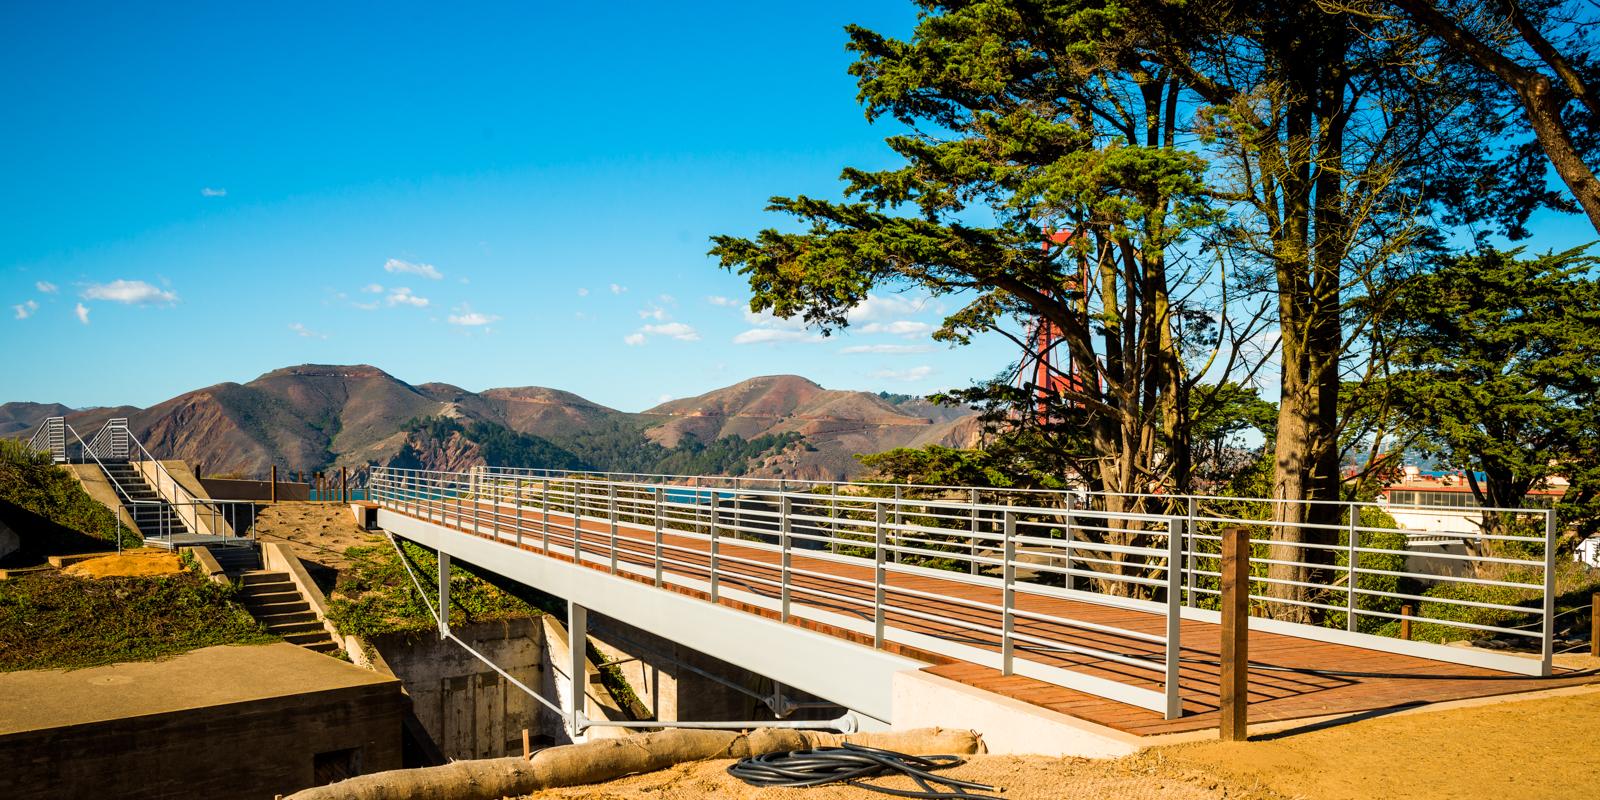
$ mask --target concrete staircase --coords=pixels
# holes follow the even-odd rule
[[[129,503],[128,507],[134,524],[145,538],[189,534],[190,530],[171,505],[155,491],[132,464],[124,462],[108,462],[103,464],[104,470],[113,483],[121,488]]]
[[[295,586],[288,573],[254,569],[238,574],[243,586],[241,599],[247,609],[271,632],[281,636],[287,641],[324,654],[333,654],[339,648]]]

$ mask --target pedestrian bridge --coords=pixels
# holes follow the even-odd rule
[[[869,725],[905,721],[894,687],[907,673],[932,675],[1137,736],[1193,730],[1217,725],[1220,639],[1217,611],[1222,527],[1248,525],[1259,560],[1313,566],[1297,600],[1275,599],[1262,569],[1251,580],[1252,613],[1269,614],[1290,604],[1311,609],[1322,626],[1259,617],[1250,620],[1250,713],[1253,720],[1283,720],[1545,688],[1563,683],[1552,668],[1554,521],[1547,510],[1516,512],[1532,519],[1519,533],[1473,537],[1459,548],[1398,546],[1380,535],[1418,536],[1380,526],[1370,504],[1345,503],[1308,545],[1287,544],[1280,524],[1253,518],[1236,498],[1169,497],[1113,503],[1075,493],[480,468],[463,473],[377,468],[369,485],[379,526],[393,534],[569,601],[574,636],[581,636],[589,609],[852,709]],[[1447,639],[1488,632],[1523,643],[1524,655],[1410,640],[1393,634],[1399,621]],[[1497,585],[1525,599],[1503,603],[1447,599],[1431,587]],[[1464,621],[1459,609],[1497,612]]]

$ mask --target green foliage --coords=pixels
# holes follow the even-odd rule
[[[793,432],[778,434],[767,434],[747,441],[737,436],[724,437],[704,445],[692,437],[688,437],[656,464],[651,471],[662,474],[707,474],[737,476],[745,473],[752,463],[767,455],[778,453],[804,439],[800,434]]]
[[[226,644],[255,644],[278,641],[233,599],[238,587],[218,584],[187,570],[173,576],[84,578],[49,573],[20,576],[0,583],[0,671],[89,667],[121,662],[155,659],[202,647]]]
[[[899,448],[875,454],[860,454],[855,457],[878,478],[895,483],[941,486],[1006,487],[1014,486],[1016,482],[1007,472],[1006,465],[997,462],[992,450],[984,449],[955,449],[934,444],[921,448]]]
[[[415,436],[440,442],[458,435],[478,445],[486,462],[500,467],[645,473],[743,475],[754,462],[803,442],[803,436],[793,432],[763,435],[750,440],[731,435],[706,444],[689,435],[670,450],[646,438],[641,427],[617,420],[552,439],[519,433],[491,423],[475,422],[468,424],[449,418],[412,419],[405,427]],[[420,467],[421,457],[409,443],[393,466]]]
[[[1529,613],[1424,601],[1416,608],[1418,617],[1500,627],[1520,628],[1537,632],[1536,618]],[[1542,590],[1468,584],[1452,582],[1428,589],[1424,594],[1433,598],[1516,606],[1535,612],[1542,607]],[[1595,592],[1600,591],[1600,573],[1574,561],[1558,562],[1556,573],[1557,615],[1588,607]],[[1443,642],[1497,638],[1494,634],[1446,624],[1417,621],[1412,623],[1412,638],[1425,641]],[[1517,567],[1497,573],[1494,577],[1500,581],[1539,585],[1544,580],[1539,570]],[[1391,621],[1382,630],[1385,635],[1398,636],[1399,621]],[[1531,640],[1517,636],[1511,643],[1528,648]]]
[[[0,515],[22,539],[23,550],[7,559],[7,563],[18,565],[43,561],[47,555],[91,551],[115,547],[119,531],[126,546],[138,546],[142,539],[132,530],[118,525],[115,515],[103,505],[90,498],[76,479],[66,470],[53,464],[47,455],[28,450],[25,444],[14,440],[0,439]]]
[[[1391,381],[1391,390],[1408,411],[1409,424],[1421,434],[1424,450],[1467,473],[1475,494],[1484,506],[1516,508],[1552,475],[1565,474],[1577,478],[1568,515],[1600,490],[1587,482],[1600,478],[1600,312],[1600,282],[1587,275],[1600,262],[1576,250],[1525,258],[1520,250],[1486,250],[1441,261],[1433,271],[1409,280],[1397,297],[1395,363],[1401,367]],[[1600,525],[1590,508],[1579,526],[1592,530]],[[1486,514],[1485,524],[1496,529],[1504,522]]]
[[[515,432],[502,426],[481,422],[473,422],[466,426],[456,419],[441,417],[410,420],[405,428],[415,436],[438,442],[448,441],[452,436],[460,436],[477,444],[488,463],[512,468],[585,469],[586,465],[578,456],[541,437]],[[393,464],[402,467],[418,467],[423,463],[409,440],[407,445]]]
[[[364,636],[392,633],[413,633],[435,629],[436,624],[427,606],[437,602],[438,560],[434,552],[412,543],[400,541],[405,563],[389,542],[351,547],[344,554],[352,561],[349,568],[341,571],[328,615],[342,633]],[[450,569],[451,624],[463,624],[536,615],[540,611],[527,601],[478,576],[473,569],[455,561]],[[425,602],[408,574],[407,565],[429,593]]]

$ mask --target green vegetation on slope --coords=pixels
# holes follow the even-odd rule
[[[214,583],[190,570],[171,576],[86,578],[49,573],[23,576],[0,582],[0,671],[91,667],[114,663],[156,659],[207,646],[227,644],[257,644],[277,641],[241,606],[232,601],[238,587]]]
[[[411,420],[405,428],[415,437],[442,443],[455,434],[478,445],[486,463],[500,467],[647,473],[741,475],[748,472],[754,462],[804,440],[800,433],[768,434],[748,440],[733,435],[705,443],[688,436],[671,450],[649,440],[640,427],[618,420],[565,436],[548,438],[516,432],[492,423],[477,422],[467,423],[448,418],[427,418]],[[409,441],[401,456],[392,465],[412,468],[423,466],[421,457]]]
[[[7,566],[25,566],[43,562],[48,555],[89,552],[114,548],[119,529],[127,546],[138,546],[140,540],[131,530],[119,527],[112,512],[89,496],[70,473],[52,463],[46,455],[29,450],[24,443],[0,438],[0,519],[22,539],[22,549],[0,562]]]
[[[436,626],[427,604],[436,603],[438,564],[436,555],[421,546],[401,541],[406,563],[388,542],[352,547],[345,552],[352,564],[340,573],[334,595],[330,600],[329,616],[342,633],[364,636],[392,633],[412,633],[431,630]],[[455,561],[451,568],[450,599],[450,620],[455,625],[536,615],[540,612],[533,604],[478,576],[472,568]],[[429,593],[425,603],[405,568],[409,567]]]

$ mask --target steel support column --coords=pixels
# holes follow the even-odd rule
[[[439,634],[441,639],[447,638],[450,633],[449,623],[450,599],[449,593],[450,589],[451,556],[441,550],[436,552],[438,557],[438,612],[439,616],[438,623]]]
[[[571,689],[567,697],[565,710],[568,730],[575,740],[581,732],[577,726],[583,712],[587,686],[586,658],[587,626],[587,608],[569,600],[567,621],[569,652],[568,666]]]

